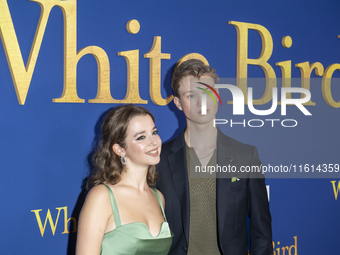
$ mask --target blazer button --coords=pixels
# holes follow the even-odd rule
[[[183,247],[183,249],[186,253],[187,251],[187,247]]]

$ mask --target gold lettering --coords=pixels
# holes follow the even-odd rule
[[[277,255],[280,255],[280,248],[279,247],[275,250],[277,251]],[[279,245],[280,245],[280,242],[276,243]]]
[[[282,255],[285,255],[285,252],[286,248],[288,252],[289,251],[289,247],[287,246],[285,247],[281,247],[282,251],[283,251]]]
[[[54,225],[53,220],[51,216],[50,210],[48,208],[47,214],[45,220],[44,226],[42,226],[42,223],[39,213],[43,209],[31,210],[31,212],[34,212],[36,217],[37,221],[40,231],[42,237],[43,237],[46,226],[47,220],[48,220],[51,227],[52,233],[54,236],[57,225],[60,213],[60,210],[64,208],[55,208],[59,211],[58,212],[55,224]]]
[[[1,12],[0,23],[1,36],[17,96],[19,104],[24,105],[40,49],[46,26],[52,7],[57,6],[62,9],[64,18],[64,86],[61,98],[53,99],[53,102],[67,102],[84,103],[84,99],[80,99],[77,94],[76,81],[76,70],[77,64],[81,57],[87,54],[91,54],[95,57],[98,67],[98,86],[97,95],[95,99],[90,100],[90,103],[117,103],[121,101],[114,100],[110,93],[110,69],[108,57],[104,50],[96,46],[89,46],[84,48],[77,53],[76,47],[77,43],[76,12],[76,0],[61,1],[59,0],[31,0],[38,3],[41,7],[41,13],[34,40],[32,45],[30,55],[26,67],[24,63],[6,0],[2,0],[0,3]]]
[[[332,96],[331,91],[331,79],[333,74],[335,70],[339,70],[340,72],[340,64],[336,63],[327,67],[324,74],[322,79],[322,83],[321,88],[323,97],[326,103],[331,107],[335,108],[339,108],[340,106],[340,100],[337,102],[335,102]]]
[[[159,36],[155,36],[154,39],[153,45],[151,49],[148,53],[144,54],[144,58],[149,58],[150,60],[150,69],[149,73],[150,79],[149,83],[150,95],[153,102],[157,105],[166,105],[172,101],[173,97],[174,96],[170,95],[165,99],[163,99],[161,95],[161,59],[170,59],[171,55],[165,53],[161,53],[161,37]]]
[[[291,255],[298,255],[297,252],[297,236],[294,236],[295,244],[294,244],[289,247],[290,246],[281,247],[282,253],[282,255],[283,255],[287,254],[284,252],[288,251],[288,254]],[[280,255],[280,247],[277,247],[275,250],[275,245],[274,241],[272,241],[273,251],[273,255]],[[295,253],[293,254],[291,254],[292,250],[293,247],[295,249]],[[280,245],[280,241],[276,243],[278,244],[276,245]]]
[[[285,48],[290,48],[292,45],[292,38],[289,36],[284,36],[281,41],[282,46]]]
[[[290,246],[289,251],[289,255],[292,255],[291,250],[293,247],[295,251],[294,255],[298,255],[297,252],[297,236],[292,237],[295,239],[295,244]]]
[[[126,25],[126,27],[127,31],[131,34],[137,34],[139,32],[140,28],[140,22],[139,24],[138,20],[134,19],[129,21],[128,21]]]
[[[121,104],[122,103],[148,104],[147,103],[149,102],[146,100],[141,99],[139,92],[139,50],[129,50],[131,51],[126,51],[118,52],[118,55],[124,57],[126,61],[127,65],[127,92],[125,97],[123,100],[119,100]]]
[[[70,232],[68,230],[68,226],[67,226],[69,221],[72,220],[73,222],[74,227],[72,233],[77,232],[77,222],[75,218],[74,217],[70,217],[68,220],[67,216],[68,218],[67,213],[67,206],[59,208],[63,210],[64,210],[64,232],[62,232],[62,234],[66,234]],[[58,207],[57,209],[59,209]]]
[[[37,60],[49,15],[51,10],[54,5],[53,1],[49,1],[45,0],[44,3],[37,1],[41,7],[41,13],[40,18],[35,35],[26,67],[25,67],[18,41],[11,17],[7,2],[6,0],[0,0],[0,7],[1,12],[0,19],[0,34],[3,44],[4,49],[17,96],[19,104],[24,106],[30,85],[30,84]]]
[[[245,103],[246,105],[248,100],[247,95],[247,91],[248,65],[255,65],[260,66],[263,70],[265,74],[266,78],[275,78],[273,79],[267,79],[265,92],[261,98],[257,100],[253,100],[253,105],[260,105],[264,104],[268,102],[272,99],[272,88],[276,86],[276,76],[274,71],[270,64],[267,62],[271,56],[273,49],[273,44],[272,37],[270,33],[266,28],[261,25],[234,21],[229,21],[229,25],[230,24],[236,27],[237,33],[237,85],[242,91],[245,96]],[[255,59],[248,59],[248,30],[250,29],[255,30],[260,34],[262,43],[262,50],[259,58]],[[232,105],[232,100],[227,103]]]
[[[315,69],[315,74],[318,76],[322,76],[324,72],[324,68],[322,64],[318,62],[313,63],[310,65],[309,66],[309,62],[301,62],[303,63],[299,63],[295,64],[295,67],[297,67],[300,69],[301,77],[301,87],[310,91],[310,77],[313,70]],[[310,100],[307,102],[303,104],[306,105],[310,105],[314,106],[316,104]],[[302,94],[301,93],[301,98],[303,98],[306,96]]]
[[[116,103],[120,101],[112,98],[110,90],[110,66],[108,57],[106,53],[102,48],[95,46],[89,46],[82,49],[77,53],[77,57],[78,57],[76,65],[81,57],[87,54],[92,54],[95,58],[97,63],[98,69],[97,68],[98,78],[97,93],[96,98],[89,100],[89,103]],[[53,100],[59,100],[58,98]],[[75,74],[74,73],[76,79],[76,72]],[[75,93],[77,93],[76,90],[75,88]],[[74,70],[76,71],[76,66]]]
[[[336,189],[336,184],[335,186],[336,181],[331,181],[332,185],[333,185],[333,189],[335,198],[336,201],[337,199],[337,197],[340,190],[340,181],[338,181],[338,186]]]
[[[62,1],[58,0],[43,0],[49,2],[56,6],[60,7],[63,12],[64,24],[64,85],[62,94],[60,98],[53,99],[53,102],[78,103],[83,103],[86,101],[78,97],[77,92],[77,65],[80,59],[85,55],[90,54],[94,56],[97,62],[98,70],[98,84],[97,95],[95,99],[89,100],[90,103],[117,103],[118,101],[113,99],[110,92],[110,68],[108,56],[104,50],[96,46],[89,46],[82,49],[77,53],[77,1],[75,0]]]

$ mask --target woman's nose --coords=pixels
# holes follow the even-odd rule
[[[149,144],[153,144],[151,145],[157,144],[157,140],[155,136],[153,134],[150,138],[149,142],[151,143]]]

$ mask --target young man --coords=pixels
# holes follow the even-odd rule
[[[161,177],[156,187],[163,193],[166,202],[165,211],[170,227],[174,234],[173,243],[169,254],[178,254],[213,255],[217,254],[232,255],[247,255],[248,246],[247,215],[250,219],[249,228],[250,247],[249,251],[251,255],[266,255],[273,254],[272,243],[271,218],[265,184],[263,176],[242,175],[238,173],[215,174],[213,178],[199,175],[195,176],[198,167],[219,166],[233,167],[238,170],[243,166],[252,166],[261,164],[255,147],[241,143],[225,135],[212,124],[218,108],[209,95],[206,96],[206,111],[201,111],[203,94],[207,90],[213,95],[211,91],[218,79],[217,75],[214,70],[199,60],[186,60],[175,69],[171,83],[175,95],[174,104],[186,115],[187,127],[176,139],[162,145],[161,160],[157,167]]]

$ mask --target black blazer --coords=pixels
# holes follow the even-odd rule
[[[226,174],[225,173],[216,180],[216,194],[218,233],[218,241],[221,252],[225,255],[247,255],[248,245],[247,220],[247,214],[250,219],[249,233],[250,239],[250,255],[266,255],[273,254],[272,241],[271,218],[264,177],[260,174],[235,172]],[[188,175],[186,157],[186,149],[184,135],[184,131],[175,139],[162,145],[161,158],[160,162],[157,166],[157,170],[161,176],[156,186],[164,195],[166,204],[165,209],[167,220],[174,235],[173,242],[169,254],[186,254],[188,247],[189,223],[190,207],[189,198]],[[256,147],[241,143],[225,135],[218,129],[217,142],[217,164],[220,166],[235,166],[237,170],[242,166],[261,166]],[[231,177],[236,177],[240,180],[232,182]],[[250,177],[260,177],[258,178],[248,178]]]

